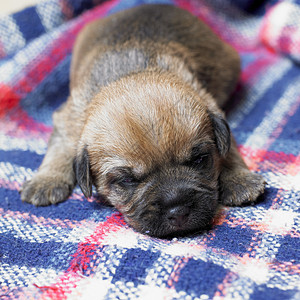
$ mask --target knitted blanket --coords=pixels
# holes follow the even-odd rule
[[[279,1],[233,0],[167,0],[163,1],[145,0],[49,0],[14,14],[0,17],[0,299],[260,299],[300,299],[299,225],[300,221],[300,153],[300,0]],[[268,183],[262,201],[255,205],[222,209],[211,230],[197,236],[170,240],[157,239],[138,233],[126,224],[121,214],[101,202],[95,195],[87,201],[78,187],[66,202],[47,207],[35,207],[27,203],[22,203],[18,192],[23,182],[32,177],[42,160],[52,128],[51,114],[67,98],[71,52],[76,35],[85,24],[93,20],[136,5],[156,2],[173,4],[190,11],[205,22],[224,40],[230,44],[239,52],[242,62],[242,72],[240,83],[227,108],[227,117],[242,154],[250,169],[263,175]]]

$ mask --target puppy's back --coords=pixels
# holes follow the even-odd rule
[[[71,71],[71,88],[81,83],[83,78],[88,77],[92,79],[91,85],[97,85],[97,89],[133,72],[139,72],[151,68],[165,69],[176,73],[183,66],[176,66],[178,62],[185,64],[184,68],[190,72],[192,76],[185,76],[187,81],[197,79],[217,100],[221,105],[231,92],[236,83],[239,73],[239,57],[233,49],[224,43],[203,23],[186,11],[170,5],[142,5],[93,22],[86,26],[80,34],[74,47]]]

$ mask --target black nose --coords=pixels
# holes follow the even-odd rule
[[[190,209],[189,207],[181,206],[177,206],[169,209],[167,213],[167,218],[170,224],[177,227],[182,227],[187,221],[190,213]]]

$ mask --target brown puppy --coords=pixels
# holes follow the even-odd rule
[[[239,58],[236,52],[222,41],[204,24],[187,12],[173,6],[161,5],[145,5],[122,12],[90,24],[80,33],[74,49],[71,70],[71,93],[65,105],[54,114],[54,128],[47,153],[36,175],[23,185],[21,199],[36,205],[48,205],[66,200],[77,182],[87,198],[92,195],[92,186],[123,214],[129,224],[139,231],[158,237],[180,235],[205,228],[210,224],[219,204],[236,205],[254,201],[264,191],[264,181],[262,177],[249,171],[238,152],[223,114],[220,108],[233,90],[238,79],[240,67]]]

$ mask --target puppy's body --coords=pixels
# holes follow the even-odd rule
[[[63,201],[68,197],[77,182],[86,196],[90,197],[93,184],[108,201],[122,212],[129,223],[138,230],[156,236],[180,234],[205,228],[211,221],[219,203],[234,205],[255,201],[264,188],[264,182],[261,176],[250,172],[239,155],[220,107],[234,89],[239,75],[239,59],[235,51],[218,39],[209,28],[187,12],[171,6],[157,5],[146,5],[122,12],[90,24],[81,32],[74,48],[71,69],[71,93],[66,104],[54,116],[54,129],[47,153],[39,170],[33,179],[24,184],[21,199],[39,206]]]

